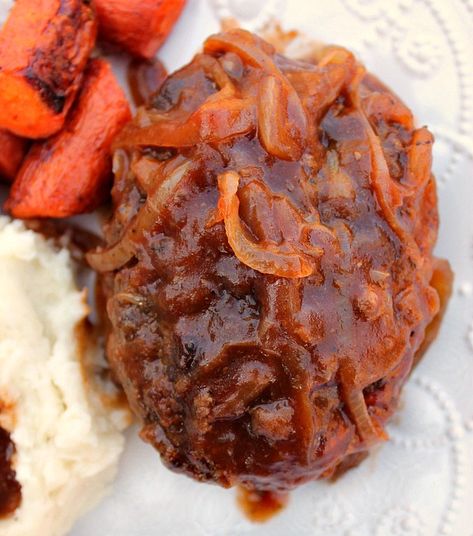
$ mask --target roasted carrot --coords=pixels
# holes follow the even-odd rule
[[[119,47],[138,57],[151,58],[163,43],[177,20],[187,0],[96,0],[95,4],[99,23],[99,34],[102,39]]]
[[[43,138],[58,132],[62,127],[67,113],[80,86],[83,71],[95,42],[97,27],[94,11],[88,0],[16,0],[8,18],[0,33],[0,127],[29,138]]]
[[[114,76],[109,64],[103,60],[97,59],[91,61],[85,73],[84,83],[78,98],[67,119],[64,129],[50,139],[35,143],[30,150],[11,189],[5,208],[13,216],[21,218],[46,217],[65,217],[89,211],[97,207],[107,195],[111,176],[111,144],[116,134],[131,117],[130,109],[125,96]]]
[[[4,130],[0,130],[0,177],[8,181],[13,181],[24,158],[27,148],[27,141],[14,135],[9,132]]]

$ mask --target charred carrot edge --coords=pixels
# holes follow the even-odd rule
[[[180,15],[187,0],[96,0],[95,4],[99,23],[99,34],[102,39],[119,47],[138,57],[147,58],[153,57],[159,48],[164,42]]]
[[[111,175],[111,157],[110,152],[112,141],[118,132],[131,117],[131,112],[124,93],[115,78],[109,64],[103,60],[91,60],[85,74],[83,87],[62,131],[50,139],[34,144],[28,154],[11,189],[5,209],[17,218],[50,217],[65,217],[93,210],[107,197]]]
[[[0,177],[8,181],[13,181],[23,160],[26,153],[28,142],[24,139],[18,137],[7,131],[0,130]]]
[[[72,104],[81,82],[82,74],[95,42],[97,27],[94,11],[89,2],[84,0],[16,0],[8,18],[0,32],[0,128],[8,129],[18,135],[30,138],[41,138],[54,134],[62,128],[67,113]]]

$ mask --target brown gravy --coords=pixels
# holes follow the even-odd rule
[[[245,488],[238,488],[237,502],[241,509],[249,520],[257,523],[261,523],[265,522],[282,511],[288,503],[289,493],[281,493],[266,491],[249,490]]]
[[[21,485],[16,479],[16,474],[12,466],[12,459],[16,451],[15,446],[8,431],[0,427],[0,519],[8,517],[17,509],[21,502]]]

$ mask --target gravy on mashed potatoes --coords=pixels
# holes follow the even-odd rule
[[[128,423],[129,415],[126,410],[106,407],[100,395],[92,389],[93,382],[84,382],[77,329],[87,316],[88,308],[85,302],[85,292],[76,289],[69,251],[57,249],[41,235],[26,229],[21,222],[0,217],[0,366],[0,426],[5,437],[9,434],[12,442],[6,451],[11,459],[10,474],[21,488],[21,497],[16,496],[17,508],[0,519],[0,535],[5,536],[61,536],[70,529],[74,521],[102,497],[113,479],[124,444],[122,431]],[[98,352],[96,347],[89,351]]]

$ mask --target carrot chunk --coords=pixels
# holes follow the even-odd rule
[[[99,34],[102,39],[124,49],[133,55],[145,58],[152,58],[164,42],[179,17],[187,0],[96,0],[95,4],[99,25]]]
[[[83,71],[95,42],[97,25],[93,9],[88,0],[16,0],[8,18],[0,33],[0,128],[8,129],[20,136],[31,138],[42,138],[52,135],[61,129],[68,111],[80,86]]]
[[[8,181],[13,181],[24,158],[27,148],[27,141],[14,135],[9,132],[4,130],[0,130],[0,177]]]
[[[65,217],[93,210],[108,196],[111,174],[111,144],[117,133],[131,117],[131,112],[125,96],[114,76],[109,64],[103,60],[97,59],[91,61],[86,70],[83,87],[62,131],[50,139],[35,143],[28,154],[11,189],[5,208],[13,216],[21,218],[46,217]]]

